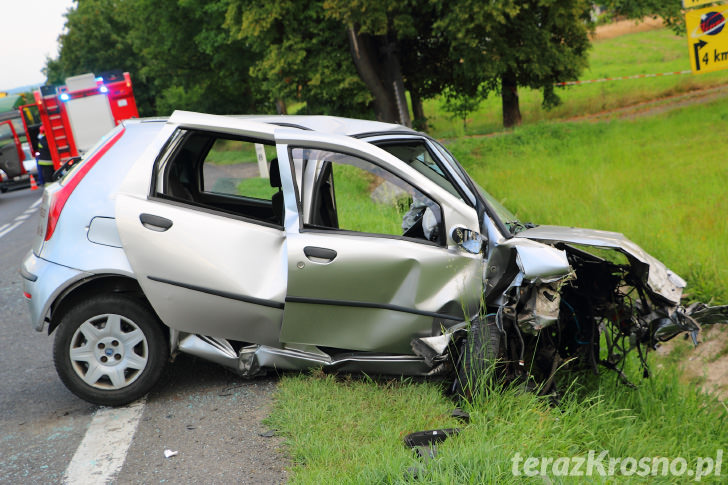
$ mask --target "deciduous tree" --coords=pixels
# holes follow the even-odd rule
[[[544,103],[547,107],[558,103],[559,99],[554,92],[554,82],[576,79],[587,64],[587,50],[590,44],[588,35],[591,28],[589,14],[591,3],[585,0],[501,0],[497,2],[483,2],[479,0],[454,0],[440,6],[440,19],[435,24],[451,41],[451,56],[460,61],[455,70],[452,91],[472,96],[479,91],[486,95],[490,92],[499,92],[502,98],[503,120],[504,126],[509,127],[520,124],[521,118],[518,94],[519,86],[542,90]]]

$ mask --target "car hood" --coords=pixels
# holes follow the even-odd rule
[[[653,293],[662,297],[675,305],[679,304],[683,289],[687,284],[681,277],[671,271],[661,262],[649,254],[621,233],[570,227],[542,225],[519,232],[515,237],[529,239],[541,242],[554,244],[558,243],[575,244],[619,251],[626,255],[633,267],[640,275],[648,287]]]

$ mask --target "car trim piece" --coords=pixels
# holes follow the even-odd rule
[[[24,265],[22,265],[19,270],[20,276],[26,280],[33,282],[37,281],[38,277],[37,275],[31,273],[27,270],[25,269]]]
[[[190,210],[196,211],[249,223],[284,231],[284,226],[260,219],[256,219],[239,214],[232,211],[221,209],[190,201],[186,201],[163,194],[158,195],[152,196],[147,200],[163,203]]]
[[[287,296],[285,302],[334,306],[355,307],[363,308],[380,309],[401,312],[447,320],[462,321],[464,317],[450,315],[422,310],[390,304],[385,304],[347,300],[339,300],[312,298],[305,297]]]
[[[146,277],[150,280],[183,288],[225,298],[277,309],[283,309],[285,305],[283,303],[272,300],[263,299],[237,294],[208,288],[189,284],[170,280],[149,275]]]
[[[447,249],[447,247],[443,244],[425,239],[399,235],[362,232],[351,230],[335,228],[330,228],[308,224],[304,224],[300,231],[302,233],[312,233],[334,235],[344,235],[398,240],[422,244],[439,248]]]

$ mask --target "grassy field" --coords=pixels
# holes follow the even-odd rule
[[[587,84],[557,88],[556,92],[562,100],[562,105],[551,110],[542,109],[542,92],[529,89],[519,89],[520,103],[524,124],[575,117],[636,104],[648,100],[711,87],[728,83],[728,70],[695,76],[690,74]],[[590,67],[580,76],[581,81],[644,74],[653,74],[689,70],[688,45],[684,36],[677,36],[668,29],[660,29],[594,42],[590,55]],[[462,120],[454,120],[441,107],[441,100],[430,100],[424,104],[433,136],[445,138],[458,137],[467,134],[477,134],[497,132],[502,129],[502,115],[500,97],[493,93],[468,119],[467,127],[463,128]]]
[[[706,465],[728,442],[728,407],[680,378],[679,363],[692,349],[681,344],[668,359],[649,356],[653,377],[643,381],[633,360],[627,371],[639,388],[633,390],[616,381],[614,374],[580,375],[564,371],[560,377],[565,399],[557,406],[517,389],[486,389],[471,403],[461,403],[472,417],[467,425],[448,416],[455,403],[443,393],[442,383],[400,379],[381,381],[316,373],[283,376],[269,425],[285,438],[293,461],[290,477],[293,483],[522,483],[526,477],[513,475],[514,457],[586,457],[608,452],[603,461],[608,476],[609,457],[630,457],[649,467],[647,477],[623,472],[618,463],[613,477],[601,475],[562,477],[550,465],[538,471],[533,483],[670,483],[694,481],[698,464]],[[563,122],[549,121],[631,104],[639,101],[728,82],[728,72],[702,77],[678,76],[580,86],[565,90],[563,106],[549,113],[541,110],[537,93],[521,92],[524,127],[494,136],[461,137],[447,144],[473,177],[525,221],[598,228],[623,232],[688,280],[692,297],[728,303],[728,249],[722,238],[728,233],[726,193],[728,166],[722,153],[728,144],[721,136],[728,122],[728,99],[630,120]],[[686,40],[663,30],[619,37],[594,44],[590,70],[583,79],[688,69]],[[421,460],[401,440],[409,432],[460,426],[464,431],[440,445],[435,460]],[[497,100],[489,100],[472,116],[467,133],[499,132],[500,112]],[[464,134],[460,123],[440,113],[431,117],[435,137],[448,138]],[[682,475],[663,473],[666,462],[685,459]],[[717,477],[715,468],[700,483],[724,483],[728,468],[725,464]],[[428,112],[439,112],[434,103]]]

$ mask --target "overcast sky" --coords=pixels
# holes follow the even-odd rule
[[[65,19],[63,15],[73,4],[73,0],[0,0],[0,69],[0,92],[29,84],[38,84],[46,82],[41,70],[45,65],[46,57],[56,58],[58,54],[58,37],[64,28]]]

